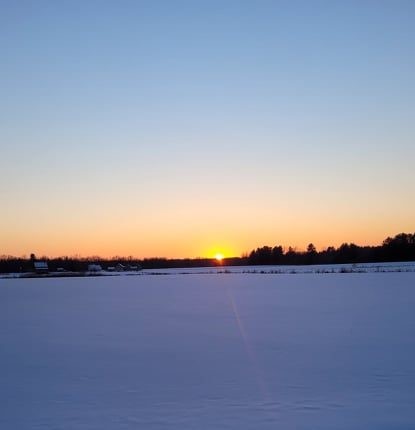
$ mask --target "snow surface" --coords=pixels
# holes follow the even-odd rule
[[[415,272],[415,261],[408,262],[385,262],[375,263],[341,264],[309,265],[271,265],[249,266],[227,266],[221,265],[210,267],[181,268],[163,269],[148,269],[141,271],[130,271],[116,272],[103,270],[99,272],[95,271],[85,272],[50,272],[49,275],[42,275],[40,276],[63,277],[69,277],[74,275],[85,276],[141,276],[145,275],[198,274],[285,274],[317,273],[319,274],[336,273],[356,273],[389,272]],[[0,274],[0,279],[5,278],[36,277],[32,271],[27,273],[4,273]]]
[[[207,267],[185,268],[163,269],[148,269],[138,273],[141,275],[159,275],[182,274],[233,274],[237,273],[241,274],[295,274],[314,273],[318,274],[337,273],[356,273],[389,272],[415,272],[415,262],[392,262],[370,263],[348,264],[303,265],[270,265],[248,266],[223,266]],[[122,272],[117,275],[130,275],[137,274],[137,272]]]
[[[320,430],[347,429],[406,430],[415,429],[415,277],[413,273],[381,273],[269,275],[265,274],[135,276],[80,278],[0,279],[0,428],[25,430],[56,429],[120,430],[127,429],[245,429]]]

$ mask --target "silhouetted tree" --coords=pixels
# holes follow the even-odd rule
[[[272,248],[272,260],[273,264],[281,264],[283,260],[284,251],[282,246],[276,246]]]

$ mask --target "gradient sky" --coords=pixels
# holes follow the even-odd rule
[[[52,1],[4,1],[0,2],[0,254],[23,255],[117,255],[183,257],[211,256],[220,251],[226,256],[239,255],[264,244],[304,247],[311,241],[319,248],[343,243],[378,244],[388,235],[415,231],[415,1]]]

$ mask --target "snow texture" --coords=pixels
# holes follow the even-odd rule
[[[207,429],[386,430],[407,430],[415,428],[415,277],[413,273],[296,274],[265,274],[134,276],[53,279],[0,279],[0,429],[39,430]]]

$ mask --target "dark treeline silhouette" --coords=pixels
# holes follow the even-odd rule
[[[126,267],[137,266],[144,269],[175,268],[208,267],[246,265],[299,265],[322,264],[360,263],[406,261],[415,261],[415,234],[401,233],[392,238],[387,237],[380,246],[361,246],[351,243],[345,243],[337,248],[331,246],[319,252],[311,242],[305,251],[298,251],[290,247],[286,249],[279,245],[273,247],[269,246],[264,246],[254,250],[246,256],[240,257],[226,258],[220,262],[214,259],[205,258],[185,259],[147,258],[142,260],[131,257],[114,257],[110,259],[106,259],[96,256],[83,258],[79,257],[69,257],[49,258],[44,256],[38,259],[33,253],[29,258],[0,255],[0,273],[20,273],[33,271],[34,261],[39,260],[48,262],[49,271],[56,271],[60,269],[71,272],[84,272],[88,270],[88,265],[93,263],[101,265],[103,269],[120,264]]]
[[[318,252],[312,243],[308,244],[306,252],[297,251],[290,247],[285,252],[282,246],[264,246],[252,251],[247,258],[247,264],[252,265],[297,265],[320,264],[360,263],[381,262],[406,261],[415,261],[415,234],[401,233],[392,238],[388,237],[380,246],[361,246],[351,243],[344,243],[339,248],[330,247]]]
[[[34,261],[43,261],[47,262],[49,272],[55,272],[61,269],[67,272],[86,272],[90,264],[100,265],[105,270],[111,267],[116,269],[118,265],[123,265],[126,271],[130,267],[139,267],[140,269],[177,268],[206,267],[214,267],[220,265],[237,265],[246,264],[246,260],[238,257],[226,259],[226,262],[219,262],[214,259],[203,258],[186,259],[147,258],[141,260],[130,257],[115,257],[108,259],[97,256],[85,257],[67,257],[49,258],[46,256],[36,257],[33,253],[29,258],[0,255],[0,273],[21,273],[34,272]]]

